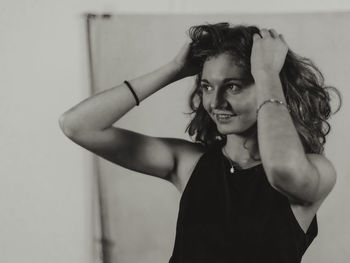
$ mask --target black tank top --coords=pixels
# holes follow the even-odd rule
[[[306,233],[301,228],[292,211],[287,197],[276,190],[270,185],[266,177],[262,164],[247,169],[237,170],[231,175],[230,170],[230,163],[222,153],[220,145],[216,144],[201,156],[197,163],[181,197],[177,222],[174,250],[169,263],[266,263],[300,263],[302,256],[318,233],[316,214]]]

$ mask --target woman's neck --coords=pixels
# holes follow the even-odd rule
[[[224,153],[226,153],[227,157],[233,161],[243,166],[248,165],[252,163],[256,163],[260,158],[257,140],[257,136],[253,134],[246,135],[236,134],[229,134],[225,137],[227,137],[226,145],[224,145]]]

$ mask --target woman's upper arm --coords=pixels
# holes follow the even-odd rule
[[[114,127],[109,128],[101,131],[81,131],[77,134],[65,134],[72,140],[81,146],[103,158],[131,170],[161,178],[167,180],[172,181],[178,170],[179,160],[184,160],[178,155],[189,153],[193,147],[194,143],[182,139],[153,137],[128,130]]]
[[[333,165],[325,156],[318,154],[306,154],[306,156],[308,160],[316,170],[318,174],[318,183],[315,187],[314,197],[315,201],[318,201],[324,199],[330,192],[333,188],[336,182],[336,171]]]
[[[325,156],[318,154],[306,154],[306,159],[305,164],[298,167],[291,167],[287,169],[280,169],[275,170],[275,178],[281,178],[280,180],[276,180],[272,186],[287,196],[292,203],[298,203],[305,206],[309,206],[324,200],[330,192],[334,186],[336,181],[336,172],[332,164]]]

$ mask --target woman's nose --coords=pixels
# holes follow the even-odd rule
[[[212,109],[219,108],[226,106],[227,102],[225,96],[225,92],[220,91],[216,91],[212,96],[211,100],[210,105]]]

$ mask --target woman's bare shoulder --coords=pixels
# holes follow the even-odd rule
[[[176,168],[172,177],[171,181],[178,190],[182,193],[197,163],[201,156],[205,153],[206,149],[202,144],[198,143],[191,142],[186,140],[176,139],[173,143],[176,159]]]

